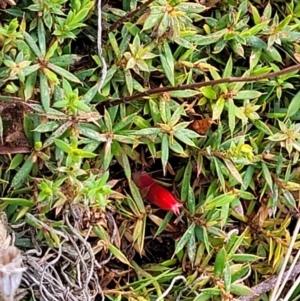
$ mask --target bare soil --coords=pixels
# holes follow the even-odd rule
[[[23,105],[19,103],[7,102],[0,102],[0,115],[2,119],[3,127],[3,136],[0,142],[0,146],[11,147],[29,147],[29,145],[23,130],[23,120],[24,110]]]

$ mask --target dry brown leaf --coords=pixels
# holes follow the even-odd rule
[[[199,134],[202,135],[207,133],[211,127],[211,125],[213,122],[211,118],[207,118],[203,119],[195,120],[191,123],[190,128]]]

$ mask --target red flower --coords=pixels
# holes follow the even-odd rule
[[[178,201],[168,190],[157,183],[145,172],[137,172],[133,174],[133,180],[137,186],[140,190],[142,197],[162,209],[165,210],[171,211],[177,215],[180,213],[180,208],[184,205]]]

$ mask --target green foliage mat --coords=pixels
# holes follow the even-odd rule
[[[215,1],[151,0],[142,3],[136,0],[110,1],[98,4],[90,0],[20,0],[16,2],[0,0],[0,103],[0,211],[5,211],[15,238],[15,245],[23,251],[26,269],[21,286],[27,293],[24,300],[81,300],[180,300],[193,301],[242,299],[257,293],[260,300],[276,300],[269,295],[275,284],[269,280],[263,292],[250,289],[287,268],[285,262],[293,260],[300,245],[297,222],[299,211],[300,94],[299,90],[300,48],[300,1],[228,0]],[[145,200],[148,191],[140,191],[131,175],[144,169],[161,185],[166,187],[184,206],[177,217],[156,201],[156,205]],[[296,300],[299,289],[296,285],[285,300]],[[291,285],[287,285],[281,296],[286,295]]]

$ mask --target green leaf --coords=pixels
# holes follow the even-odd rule
[[[204,36],[198,35],[191,36],[188,40],[191,42],[193,42],[197,44],[195,45],[204,46],[209,45],[215,43],[221,39],[225,34],[228,30],[227,29],[223,29],[223,30],[215,32],[215,33]]]
[[[169,154],[169,138],[167,134],[163,134],[165,135],[162,135],[161,150],[161,159],[163,168],[163,172],[165,176],[166,174],[166,167],[168,162]]]
[[[24,36],[25,40],[34,53],[38,58],[42,58],[42,54],[40,50],[35,42],[31,36],[32,35],[30,35],[26,32],[24,32]]]
[[[294,96],[289,104],[286,116],[286,118],[289,118],[296,114],[299,111],[300,107],[300,91],[298,91],[298,93]]]
[[[179,132],[184,135],[188,138],[199,138],[204,136],[200,136],[199,134],[192,130],[184,128],[186,127],[190,124],[189,122],[185,123],[186,122],[182,122],[173,127],[173,128],[175,132]]]
[[[47,61],[51,58],[52,58],[54,54],[57,49],[58,45],[58,41],[55,41],[49,48],[46,54],[45,59]]]
[[[262,122],[263,121],[256,119],[258,120],[253,120],[252,122],[256,128],[263,132],[264,133],[270,136],[270,135],[274,135],[273,134],[271,130],[267,125],[266,123]]]
[[[131,74],[131,71],[128,69],[126,69],[125,71],[125,75],[126,85],[130,96],[131,95],[133,94],[133,78]]]
[[[79,61],[82,57],[82,56],[74,54],[66,54],[64,55],[51,57],[48,61],[53,64],[62,67],[66,67],[70,65],[72,65]],[[46,57],[51,55],[53,54],[49,51],[53,51],[55,49],[49,49],[47,54]],[[93,71],[94,69],[89,69],[82,72],[90,72],[91,70]]]
[[[250,184],[253,180],[254,168],[252,165],[249,165],[247,168],[246,172],[245,172],[243,181],[244,183],[244,189],[248,189],[248,188]]]
[[[188,13],[201,13],[208,9],[207,8],[206,6],[198,3],[190,2],[180,2],[176,7],[177,10],[178,8],[178,11],[182,11]]]
[[[159,103],[159,108],[161,117],[164,123],[168,123],[170,116],[171,118],[171,113],[170,106],[169,102],[165,101],[166,100],[161,99]]]
[[[84,20],[88,14],[90,10],[93,5],[92,2],[86,2],[90,5],[85,6],[87,7],[82,7],[76,14],[72,19],[72,24],[76,25],[75,26]]]
[[[243,185],[243,180],[239,172],[235,166],[232,162],[231,160],[225,158],[223,159],[228,169],[233,177],[242,185]]]
[[[259,25],[261,22],[261,18],[259,13],[255,5],[254,7],[251,3],[250,5],[252,14],[255,25]],[[265,24],[264,25],[265,27]]]
[[[164,219],[158,228],[154,236],[154,238],[156,237],[163,232],[169,223],[173,215],[173,213],[169,211],[166,215]]]
[[[111,32],[110,33],[109,31],[108,36],[110,43],[111,46],[114,51],[115,55],[116,55],[117,59],[120,59],[120,50],[118,44],[118,43],[115,37],[115,34]]]
[[[160,52],[160,57],[162,64],[163,68],[168,79],[172,86],[175,86],[174,67],[174,59],[170,48],[169,45],[165,39],[163,46],[164,52]]]
[[[170,23],[170,16],[168,12],[166,10],[161,21],[158,28],[157,33],[157,34],[159,37],[163,35],[168,29],[168,27]]]
[[[11,161],[9,167],[7,171],[16,169],[19,165],[23,162],[24,156],[23,154],[16,154]]]
[[[130,163],[128,157],[124,151],[122,151],[121,154],[121,160],[122,166],[124,170],[125,174],[128,180],[129,179],[131,178],[131,172]]]
[[[217,175],[221,185],[222,189],[225,190],[226,188],[224,176],[221,168],[222,165],[219,159],[217,158],[212,158],[214,162],[214,167],[215,165]]]
[[[263,258],[260,258],[262,257],[252,254],[233,254],[231,257],[231,259],[237,262],[245,262],[245,263],[257,261]]]
[[[228,61],[223,72],[223,78],[226,78],[231,76],[232,75],[233,63],[231,55]]]
[[[216,207],[220,207],[224,205],[229,204],[236,198],[236,195],[230,192],[222,195],[220,195],[208,201],[204,204],[204,207],[206,211],[211,210]]]
[[[293,17],[293,15],[291,14],[289,15],[283,20],[279,23],[276,29],[277,31],[281,31],[285,29],[289,24]]]
[[[42,56],[45,56],[46,52],[46,34],[43,21],[42,18],[38,18],[38,39],[39,47]]]
[[[231,282],[231,274],[230,267],[229,263],[226,263],[224,270],[223,277],[224,278],[225,290],[226,292],[230,292]]]
[[[139,130],[134,133],[136,135],[145,136],[152,135],[156,135],[160,133],[161,133],[162,130],[159,128],[147,128]]]
[[[93,232],[102,240],[107,243],[109,243],[109,236],[105,229],[100,225],[98,225],[93,227]]]
[[[96,95],[98,91],[98,85],[94,85],[92,88],[88,89],[88,90],[84,95],[81,100],[84,103],[88,105],[93,99]]]
[[[61,149],[63,151],[69,154],[70,153],[72,152],[72,149],[70,145],[63,141],[58,139],[55,139],[54,141],[55,145]]]
[[[31,207],[35,205],[35,201],[34,203],[33,201],[22,198],[0,198],[0,200],[4,201],[5,203],[17,206],[20,206]]]
[[[178,106],[174,113],[173,113],[171,117],[170,122],[167,123],[172,126],[172,127],[178,123],[181,117],[181,115],[186,115],[183,107],[182,106]]]
[[[59,127],[59,123],[55,121],[51,121],[44,123],[40,124],[37,128],[34,129],[35,132],[44,133],[51,132],[55,130]]]
[[[213,106],[213,111],[212,120],[216,120],[220,119],[222,113],[224,108],[225,103],[225,99],[222,97],[220,97],[217,101],[214,107]]]
[[[207,98],[213,100],[215,100],[217,96],[216,97],[216,93],[214,89],[210,86],[206,87],[204,87],[200,88],[201,93]],[[187,95],[186,97],[188,97]]]
[[[233,134],[235,127],[235,105],[232,99],[229,99],[228,102],[228,115],[229,123],[229,127],[231,134]]]
[[[4,131],[3,126],[3,121],[1,115],[0,116],[0,140],[2,145],[3,143],[3,129]]]
[[[266,27],[270,21],[268,20],[264,22],[261,22],[261,20],[258,21],[260,21],[259,24],[257,22],[255,26],[251,27],[250,28],[246,30],[241,33],[241,37],[246,38],[252,37],[256,35]],[[256,10],[257,13],[257,9],[255,7],[251,6],[252,10],[252,12]],[[260,19],[260,16],[258,14],[257,18]],[[255,18],[254,14],[253,16],[253,20]]]
[[[46,148],[47,147],[53,143],[55,139],[61,137],[59,136],[63,135],[66,130],[72,125],[72,121],[67,121],[67,122],[63,124],[57,129],[51,135],[44,143],[42,149]]]
[[[87,113],[91,112],[91,110],[90,106],[89,106],[83,102],[81,101],[77,101],[79,102],[76,102],[75,106],[79,111]]]
[[[130,266],[131,266],[128,260],[124,254],[118,249],[113,245],[111,244],[109,244],[108,248],[111,253],[121,262]]]
[[[259,98],[263,93],[257,91],[249,90],[242,90],[244,91],[240,91],[235,95],[232,97],[235,99],[252,99]]]
[[[153,7],[151,7],[151,11],[150,16],[149,15],[147,19],[146,17],[146,20],[143,26],[143,31],[149,30],[150,29],[156,25],[159,24],[164,15],[164,12],[163,7],[157,6]]]
[[[195,223],[192,223],[189,227],[185,232],[177,244],[175,249],[174,253],[177,254],[182,250],[191,238],[191,236],[194,236],[195,234]]]
[[[29,75],[28,75],[26,79],[25,84],[24,94],[25,100],[29,100],[32,96],[34,92],[34,90],[36,83],[37,76],[37,72],[34,72]]]
[[[48,82],[47,78],[44,73],[40,70],[39,72],[40,86],[40,92],[41,102],[43,107],[45,111],[45,112],[49,112],[48,111],[50,107],[50,98]]]
[[[222,248],[217,255],[215,260],[214,269],[214,275],[217,277],[219,277],[223,275],[223,273],[226,263],[226,250],[223,248]]]
[[[137,239],[137,245],[139,254],[142,254],[144,251],[145,236],[146,226],[146,220],[147,216],[148,215],[144,214],[142,220],[142,226],[140,234]]]
[[[175,137],[182,142],[193,147],[197,147],[193,141],[185,135],[185,133],[181,130],[177,131],[174,134]]]
[[[48,63],[47,66],[50,69],[64,78],[70,81],[81,84],[81,81],[74,75],[68,71],[62,68],[51,63]]]
[[[80,150],[79,155],[83,158],[94,158],[98,155],[91,152]]]
[[[134,144],[137,143],[137,140],[134,138],[127,135],[124,135],[114,134],[114,139],[122,143],[130,144]]]
[[[81,123],[78,127],[79,130],[81,134],[89,138],[93,139],[97,141],[106,142],[107,140],[107,135],[105,134],[101,134],[89,128],[82,124]]]
[[[183,157],[189,157],[187,153],[184,150],[180,143],[178,142],[174,139],[173,139],[172,143],[170,142],[169,146],[172,151],[174,151],[174,152],[179,154]]]
[[[244,58],[244,49],[241,43],[236,40],[230,40],[228,43],[231,47],[234,52],[238,55]]]
[[[189,161],[185,169],[183,178],[181,186],[181,199],[182,201],[186,201],[188,199],[190,184],[192,172],[192,166],[190,161]]]
[[[183,90],[173,91],[169,92],[169,94],[171,97],[178,98],[187,98],[192,97],[196,95],[198,95],[201,93],[198,91],[193,90],[185,89],[187,90]]]
[[[132,195],[134,199],[135,203],[137,206],[141,214],[145,212],[145,206],[138,189],[134,182],[130,179],[129,182],[129,187]]]
[[[188,257],[191,263],[193,264],[195,260],[196,256],[197,247],[195,237],[195,233],[194,235],[192,234],[189,239],[187,245],[187,249]]]
[[[116,123],[116,124],[113,128],[113,132],[116,133],[120,131],[129,125],[132,124],[135,119],[136,119],[137,115],[136,114],[132,114],[128,116],[127,116],[121,120]]]
[[[267,166],[264,162],[261,162],[262,167],[262,171],[265,179],[268,185],[272,192],[273,182],[272,177],[270,172]]]
[[[203,291],[192,300],[195,301],[203,301],[212,300],[213,298],[213,296],[221,296],[221,290],[216,288],[207,288],[209,289],[204,289],[200,290]]]
[[[17,189],[27,180],[30,173],[32,169],[34,164],[33,159],[34,154],[31,154],[19,170],[12,180],[11,184],[11,188]]]
[[[193,215],[195,214],[195,205],[196,207],[195,196],[194,190],[190,185],[189,187],[188,194],[188,198],[186,203],[190,214]]]
[[[183,179],[181,185],[181,198],[179,198],[183,201],[186,201],[188,197],[189,193],[189,190],[192,173],[192,165],[190,161],[189,161],[184,171]]]
[[[241,284],[237,283],[233,283],[230,288],[230,292],[237,295],[246,296],[250,296],[254,294],[254,292],[248,286]]]

